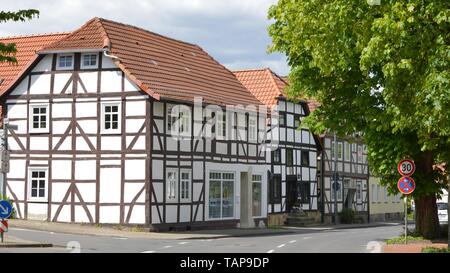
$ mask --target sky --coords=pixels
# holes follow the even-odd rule
[[[268,54],[267,49],[271,42],[267,29],[271,22],[267,18],[267,12],[269,7],[278,0],[103,0],[43,0],[39,1],[21,0],[0,0],[2,3],[0,9],[4,11],[12,11],[32,8],[40,10],[40,17],[26,22],[9,22],[0,24],[0,37],[39,33],[62,32],[75,30],[93,17],[100,17],[136,26],[170,37],[199,45],[216,59],[231,70],[269,67],[274,71],[282,76],[287,75],[289,71],[285,56],[281,54]]]

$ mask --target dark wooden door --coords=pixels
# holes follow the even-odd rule
[[[293,207],[296,203],[298,198],[298,192],[297,181],[296,177],[291,177],[287,176],[286,187],[286,211],[290,213]]]

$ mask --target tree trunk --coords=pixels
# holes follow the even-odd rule
[[[432,239],[439,238],[440,234],[440,228],[439,221],[437,213],[437,207],[435,194],[431,196],[425,196],[415,200],[416,210],[417,215],[416,220],[416,231],[426,239]]]
[[[434,193],[415,198],[416,213],[416,231],[426,239],[440,238],[440,226],[437,212],[436,195],[437,194]],[[433,179],[433,165],[434,161],[432,152],[423,152],[417,164],[416,172],[417,176],[416,187],[420,187],[424,189],[429,188],[431,183],[436,183]]]

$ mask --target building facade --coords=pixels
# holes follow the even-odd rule
[[[367,147],[363,142],[353,138],[336,138],[337,146],[337,150],[336,148],[333,135],[326,135],[321,138],[324,148],[321,154],[319,164],[320,168],[319,175],[321,211],[324,222],[332,222],[335,214],[339,222],[339,213],[345,208],[352,209],[356,212],[356,216],[360,221],[369,222],[369,173],[367,157]],[[334,176],[335,170],[338,174],[338,179],[336,184],[334,181]]]
[[[18,56],[20,69],[10,76],[12,68],[0,66],[0,76],[7,79],[0,86],[3,116],[20,129],[16,131],[9,130],[10,170],[8,176],[7,193],[14,201],[19,218],[64,222],[136,224],[147,226],[152,230],[171,230],[213,227],[242,227],[265,226],[267,218],[267,194],[268,166],[262,145],[266,129],[266,117],[258,114],[259,101],[227,70],[198,46],[172,39],[138,28],[95,17],[73,33],[53,35],[42,35],[12,38],[22,55]]]
[[[389,194],[386,186],[382,186],[380,183],[380,179],[376,177],[370,176],[369,180],[370,196],[369,198],[370,202],[370,219],[375,222],[380,221],[400,221],[404,219],[404,203],[401,197],[401,194],[393,195]]]
[[[259,100],[270,108],[276,110],[278,117],[272,119],[272,124],[276,124],[272,131],[272,137],[277,140],[274,148],[266,153],[267,159],[270,164],[268,187],[268,212],[273,224],[283,224],[288,213],[301,209],[311,215],[318,216],[319,210],[317,168],[317,156],[321,148],[318,138],[305,128],[301,128],[301,120],[310,113],[306,101],[301,100],[297,101],[288,100],[284,91],[288,84],[284,79],[269,69],[260,69],[238,71],[234,72],[237,77],[248,90]]]

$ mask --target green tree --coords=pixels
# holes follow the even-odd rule
[[[0,11],[0,23],[11,21],[22,21],[29,20],[39,15],[39,10],[30,9],[28,10],[20,10],[16,12],[10,12]],[[17,61],[14,56],[17,51],[16,47],[14,43],[5,44],[0,42],[0,62],[7,62],[16,63]]]
[[[361,133],[368,146],[369,163],[372,173],[381,177],[382,184],[389,186],[390,193],[398,193],[396,183],[400,177],[396,170],[397,162],[404,158],[411,158],[416,162],[417,168],[414,176],[417,186],[413,195],[417,211],[416,230],[425,237],[432,238],[439,236],[439,227],[436,204],[436,198],[447,181],[443,173],[432,167],[436,164],[450,161],[450,2],[442,0],[382,0],[380,5],[369,5],[366,1],[344,0],[280,0],[277,5],[271,6],[268,17],[274,21],[268,29],[273,42],[269,50],[286,53],[290,67],[291,65],[289,95],[295,97],[302,95],[316,98],[322,106],[306,119],[305,125],[317,133],[335,130],[340,136]]]

